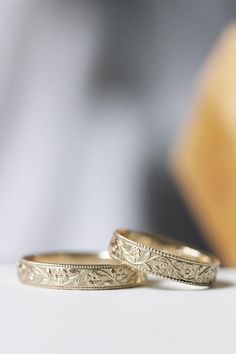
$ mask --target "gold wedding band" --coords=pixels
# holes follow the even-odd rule
[[[125,265],[118,263],[109,257],[108,252],[104,251],[96,254],[74,253],[54,253],[35,255],[23,257],[20,261],[18,267],[18,275],[21,281],[26,284],[31,285],[50,288],[67,289],[98,290],[117,289],[138,286],[144,283],[146,278],[144,274]]]
[[[170,239],[124,229],[119,229],[114,233],[110,244],[109,251],[111,257],[137,270],[171,279],[177,281],[193,285],[208,286],[215,280],[216,275],[219,264],[219,260],[212,255],[204,253],[199,250],[189,247],[182,243]]]

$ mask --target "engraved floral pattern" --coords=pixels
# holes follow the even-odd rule
[[[110,252],[117,257],[121,256],[120,255],[121,250],[123,243],[121,240],[117,240],[116,242],[111,242],[110,247]]]
[[[123,248],[123,251],[125,255],[125,258],[132,263],[136,263],[141,257],[141,252],[139,248],[135,246],[131,246],[131,247],[127,249]]]
[[[51,279],[51,281],[57,283],[59,285],[64,283],[68,281],[69,277],[68,272],[67,273],[66,269],[60,268],[56,268],[53,270],[49,269],[48,272],[49,276]]]
[[[215,279],[216,274],[217,270],[217,268],[212,266],[207,266],[209,267],[200,267],[198,275],[202,282],[202,283],[206,283],[208,282],[212,283]]]
[[[172,264],[179,277],[184,280],[186,279],[188,280],[195,279],[198,271],[200,267],[199,265],[194,265],[193,267],[193,264],[184,262],[177,260],[179,261],[174,260],[173,262],[172,260]]]
[[[110,248],[110,255],[114,258],[132,265],[137,269],[149,272],[176,280],[201,285],[207,285],[214,281],[217,270],[217,266],[207,264],[205,265],[201,263],[192,261],[193,262],[159,251],[155,251],[151,249],[134,244],[132,241],[123,238],[118,235],[114,235],[111,242],[116,251],[113,254],[113,248]]]
[[[151,265],[152,263],[152,268],[161,275],[166,276],[171,276],[173,272],[172,271],[169,260],[165,257],[161,256],[154,256],[153,258],[152,256],[152,261],[148,263]]]
[[[99,286],[101,283],[101,275],[100,275],[95,271],[91,271],[86,274],[86,280],[88,285],[94,285]]]
[[[138,281],[137,277],[137,273],[132,270],[127,268],[128,267],[119,266],[121,267],[116,267],[114,270],[114,278],[120,283],[125,283],[128,281],[126,280],[134,282]]]
[[[96,288],[97,289],[122,287],[139,285],[143,283],[146,278],[144,274],[125,266],[108,266],[103,268],[99,266],[94,268],[73,267],[67,266],[63,267],[34,266],[22,263],[20,263],[18,267],[18,273],[19,277],[23,282],[34,285],[38,285],[52,287],[90,289]]]

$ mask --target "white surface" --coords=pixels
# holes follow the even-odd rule
[[[36,288],[30,287],[20,284],[15,274],[15,266],[0,265],[0,272],[1,283],[0,288],[0,352],[5,354],[12,353],[38,353],[43,354],[47,353],[92,354],[98,353],[109,354],[125,353],[129,354],[186,353],[219,353],[236,354],[236,270],[221,270],[215,288],[209,289],[189,288],[183,285],[165,281],[159,281],[151,287],[122,290],[104,291],[67,291]]]

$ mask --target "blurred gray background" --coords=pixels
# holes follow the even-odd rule
[[[181,130],[192,96],[195,79],[209,51],[225,26],[234,18],[236,11],[236,1],[203,0],[153,1],[149,0],[137,1],[47,0],[0,0],[0,233],[1,237],[0,260],[7,261],[14,260],[24,253],[61,249],[81,249],[86,250],[106,248],[113,230],[120,226],[168,234],[173,237],[207,248],[204,239],[179,195],[168,172],[167,159],[177,131]]]

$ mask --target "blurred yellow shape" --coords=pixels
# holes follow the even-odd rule
[[[191,110],[190,118],[185,131],[175,151],[172,166],[177,182],[199,223],[211,247],[221,259],[224,265],[231,266],[236,266],[236,25],[232,25],[224,32],[209,59],[200,78],[197,96]]]

